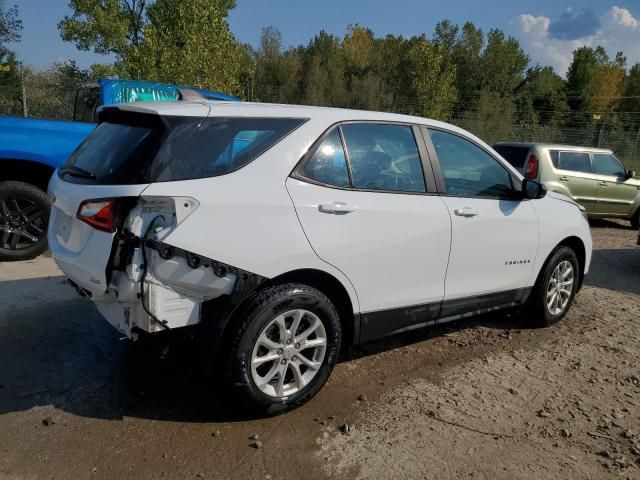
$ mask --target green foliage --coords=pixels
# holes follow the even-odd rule
[[[415,114],[436,118],[448,118],[456,98],[456,91],[454,85],[456,71],[454,66],[446,66],[445,62],[446,52],[444,46],[435,46],[425,38],[422,37],[414,41],[409,53],[409,57],[411,64],[413,90],[415,91],[417,103]]]
[[[149,23],[144,32],[145,41],[140,62],[143,66],[144,77],[161,81],[192,85],[238,94],[242,91],[240,76],[250,63],[246,50],[241,47],[230,32],[226,17],[230,8],[234,6],[234,2],[227,0],[191,0],[187,2],[180,0],[158,0],[148,8]]]
[[[15,6],[5,9],[4,0],[0,0],[0,48],[2,48],[3,44],[9,42],[17,42],[21,40],[22,23],[19,17],[18,7]]]

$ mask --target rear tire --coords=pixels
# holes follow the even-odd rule
[[[15,261],[31,259],[44,252],[47,248],[47,233],[50,211],[50,203],[46,194],[39,188],[23,182],[8,181],[0,183],[0,261]]]
[[[250,409],[263,414],[274,415],[301,405],[313,397],[327,381],[336,363],[340,349],[341,329],[338,312],[332,302],[322,292],[303,284],[289,283],[265,288],[252,296],[233,320],[223,340],[219,354],[219,361],[226,379],[226,387],[233,391],[234,399]]]
[[[538,327],[547,327],[559,322],[568,312],[573,302],[579,283],[580,272],[578,259],[574,251],[566,246],[560,246],[552,254],[541,271],[530,295],[523,313],[530,325]]]

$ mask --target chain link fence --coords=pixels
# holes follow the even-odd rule
[[[539,117],[527,122],[519,121],[514,111],[506,108],[503,116],[494,112],[501,112],[500,108],[494,108],[490,114],[480,108],[459,108],[454,110],[443,120],[470,131],[490,144],[500,141],[522,141],[555,143],[611,149],[627,166],[640,172],[640,112],[536,112]],[[10,115],[33,118],[61,120],[73,120],[73,113],[76,85],[62,85],[43,75],[30,77],[25,77],[23,81],[10,84],[0,84],[0,115]],[[408,98],[394,104],[393,110],[398,113],[412,113],[420,111],[420,106],[417,100]],[[544,122],[539,119],[545,116],[554,120]]]
[[[14,84],[0,84],[0,115],[8,115],[32,118],[73,121],[75,97],[75,85],[65,86],[55,82],[49,81],[45,78],[34,77]]]

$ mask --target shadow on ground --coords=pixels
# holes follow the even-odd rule
[[[126,340],[102,319],[90,300],[69,293],[69,298],[55,301],[52,294],[40,301],[18,302],[17,306],[6,311],[6,317],[0,321],[0,414],[26,410],[39,405],[49,405],[80,416],[115,420],[127,417],[186,422],[223,422],[248,420],[246,412],[240,412],[226,401],[226,391],[215,391],[215,377],[209,383],[213,388],[205,388],[202,365],[204,357],[196,353],[195,343],[177,340],[168,355],[161,355],[161,349],[137,346]],[[493,314],[476,320],[448,324],[403,334],[359,347],[341,359],[347,361],[440,336],[449,332],[481,324],[495,329],[522,328],[517,322],[502,315]],[[43,291],[57,289],[62,277],[48,279],[31,279],[0,283],[0,292],[16,291],[29,292],[36,288]]]

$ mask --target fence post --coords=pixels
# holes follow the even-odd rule
[[[22,62],[20,62],[20,75],[22,94],[22,95],[23,116],[28,117],[27,101],[26,96],[26,89],[24,79],[24,68]]]
[[[638,127],[638,131],[636,137],[635,143],[633,148],[631,156],[632,160],[635,160],[635,155],[638,145],[640,138],[640,118],[639,120]]]

